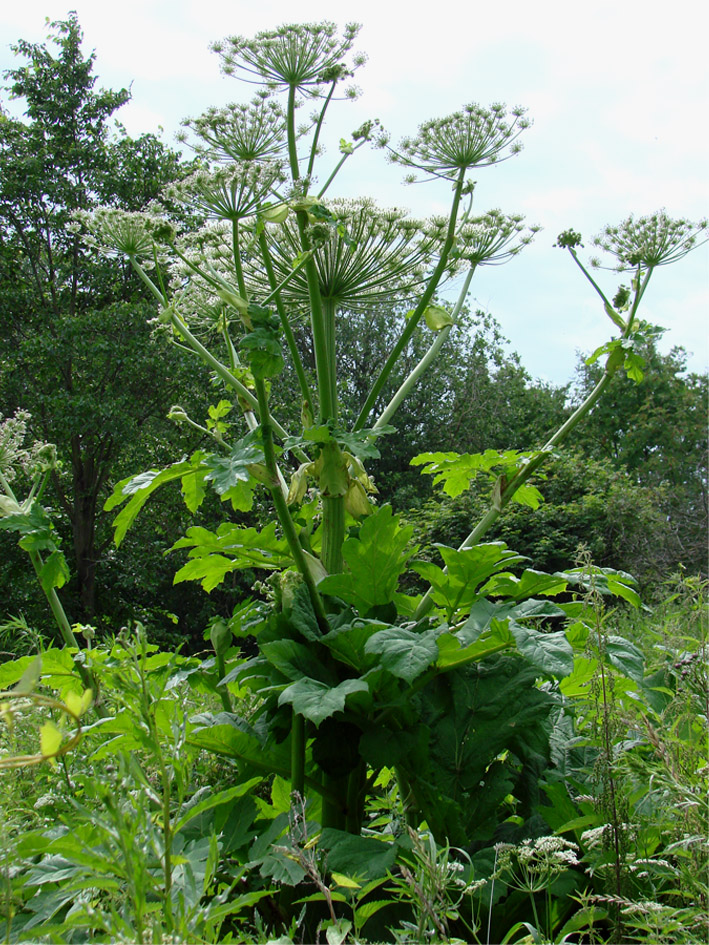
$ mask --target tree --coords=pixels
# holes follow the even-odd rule
[[[667,573],[681,565],[694,573],[706,573],[706,542],[709,494],[708,490],[706,409],[709,390],[709,374],[686,373],[686,352],[677,346],[665,355],[659,351],[655,340],[651,338],[637,350],[645,362],[643,380],[622,392],[615,378],[610,386],[607,397],[594,408],[580,436],[578,445],[593,458],[610,461],[616,468],[625,470],[639,486],[656,490],[658,510],[667,527],[656,543],[656,560]],[[598,379],[598,365],[582,362],[578,369],[578,397],[583,398]]]
[[[4,340],[0,392],[5,414],[20,406],[31,411],[34,436],[56,443],[66,473],[54,476],[54,498],[71,536],[77,583],[76,619],[90,621],[96,612],[96,570],[107,536],[99,535],[102,497],[124,461],[136,461],[136,443],[150,441],[159,453],[169,428],[163,420],[178,387],[185,390],[192,368],[151,332],[145,289],[124,262],[100,257],[86,246],[72,214],[105,203],[137,211],[159,196],[165,185],[184,174],[179,154],[167,148],[153,134],[131,139],[120,129],[111,133],[109,119],[129,98],[128,90],[112,91],[95,88],[94,55],[82,55],[82,33],[74,13],[68,19],[51,25],[51,46],[20,42],[11,48],[26,62],[5,74],[11,98],[24,100],[25,120],[17,120],[0,110],[0,334]]]

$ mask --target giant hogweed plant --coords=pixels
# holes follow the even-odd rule
[[[255,99],[186,122],[202,165],[170,194],[204,216],[200,230],[179,235],[165,218],[103,210],[79,222],[102,248],[126,256],[159,303],[158,325],[207,364],[223,393],[202,423],[175,405],[171,416],[196,428],[209,445],[178,462],[119,482],[110,500],[118,544],[152,492],[168,482],[179,482],[188,508],[195,513],[209,488],[241,513],[251,510],[257,488],[269,493],[274,517],[263,529],[226,520],[214,531],[194,525],[173,546],[189,553],[174,581],[197,580],[209,592],[236,569],[271,571],[269,600],[244,603],[229,622],[215,622],[211,630],[224,712],[194,718],[191,742],[239,760],[245,770],[280,774],[309,802],[325,828],[359,834],[379,769],[395,769],[410,822],[425,821],[436,836],[458,843],[492,837],[504,799],[515,795],[519,820],[534,809],[536,777],[549,760],[548,731],[554,689],[537,682],[571,673],[574,653],[562,631],[545,628],[543,619],[577,612],[582,603],[556,604],[547,599],[582,583],[579,572],[550,575],[524,568],[524,560],[501,543],[480,541],[511,500],[536,506],[542,498],[530,478],[592,408],[617,370],[641,377],[638,343],[652,330],[637,313],[655,269],[689,252],[706,225],[671,220],[662,212],[608,229],[598,241],[630,279],[610,300],[577,254],[582,238],[571,230],[558,238],[591,285],[618,334],[594,353],[607,361],[598,386],[542,448],[468,455],[429,453],[415,459],[454,495],[479,474],[491,477],[491,507],[460,548],[440,547],[441,564],[417,562],[410,527],[403,527],[388,505],[377,505],[367,462],[378,456],[400,403],[430,368],[455,325],[478,267],[503,263],[518,254],[537,232],[517,215],[477,211],[472,173],[516,156],[527,121],[523,109],[471,104],[446,117],[426,122],[396,147],[374,120],[340,140],[339,153],[329,165],[322,152],[323,123],[333,103],[356,93],[344,87],[364,59],[350,54],[358,28],[323,23],[288,26],[247,39],[235,36],[215,46],[225,72],[259,87]],[[445,183],[451,195],[448,215],[422,222],[364,200],[342,201],[330,195],[339,172],[367,144],[379,147],[411,177]],[[382,365],[374,367],[372,385],[357,417],[346,423],[339,410],[338,323],[352,311],[384,306],[408,312],[398,340]],[[390,389],[395,367],[415,332],[429,333],[429,348],[397,390]],[[300,426],[287,430],[279,390],[292,400],[283,378],[287,368],[300,391]],[[607,592],[638,602],[627,576],[601,571],[594,580]],[[260,711],[247,722],[239,714],[233,696],[246,687],[260,694]],[[414,597],[399,592],[399,578],[412,571],[429,589]],[[256,636],[259,654],[245,660],[232,648],[233,637]],[[461,288],[454,305],[442,304],[438,293],[452,275]]]

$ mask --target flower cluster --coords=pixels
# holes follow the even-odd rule
[[[396,163],[418,170],[429,176],[456,180],[461,171],[497,163],[519,152],[523,147],[516,139],[531,123],[525,116],[525,109],[518,107],[512,109],[508,118],[506,105],[494,104],[488,109],[472,102],[460,111],[446,117],[428,121],[421,125],[416,136],[402,141],[398,150],[390,149],[390,159]],[[407,179],[415,180],[415,174]]]
[[[258,94],[251,104],[232,104],[222,109],[212,108],[198,118],[186,120],[183,124],[193,132],[202,143],[193,145],[194,150],[218,161],[234,161],[242,162],[277,159],[285,149],[285,116],[279,104],[268,97],[268,92]]]
[[[525,227],[523,215],[506,215],[496,209],[479,216],[469,219],[460,229],[456,235],[457,239],[456,254],[458,258],[465,259],[473,265],[501,265],[517,254],[530,243],[541,228],[536,226]]]
[[[709,221],[705,220],[695,223],[685,219],[672,220],[662,209],[650,216],[635,218],[631,215],[617,227],[607,226],[601,234],[593,240],[593,245],[615,257],[617,263],[611,267],[617,271],[635,270],[639,268],[650,269],[675,262],[709,238],[699,239],[709,226]],[[600,261],[595,258],[591,263],[596,267],[601,267]]]
[[[320,239],[315,255],[321,294],[338,308],[355,311],[366,305],[391,300],[393,287],[401,298],[411,294],[421,282],[439,244],[439,228],[427,226],[406,216],[406,212],[399,209],[380,209],[371,200],[339,201],[328,202],[333,225],[317,225],[310,227]],[[299,234],[294,221],[290,218],[280,226],[270,244],[274,268],[279,282],[292,272],[292,263],[301,251]],[[309,302],[307,281],[304,273],[298,272],[283,291],[283,298],[298,306],[307,306]],[[250,280],[256,290],[262,292],[267,288],[260,269],[249,270]]]
[[[509,887],[528,893],[535,893],[547,888],[560,873],[579,864],[577,854],[579,849],[577,845],[558,836],[547,836],[532,840],[525,840],[519,846],[503,843],[496,844],[496,868],[492,878],[499,879]]]
[[[347,24],[342,37],[337,37],[337,28],[333,22],[285,25],[273,31],[261,31],[252,40],[238,35],[230,37],[222,43],[213,44],[212,49],[223,57],[223,72],[230,75],[239,72],[243,81],[255,81],[276,88],[292,88],[310,96],[318,96],[321,86],[351,76],[354,70],[366,62],[366,57],[357,54],[349,65],[346,58],[360,29],[359,24]],[[256,77],[251,79],[244,78],[244,73]]]
[[[168,196],[202,211],[215,218],[235,222],[255,214],[264,202],[269,199],[275,189],[286,179],[282,165],[274,160],[262,163],[248,162],[232,164],[228,167],[220,167],[213,171],[199,170],[181,182],[168,189]]]
[[[31,417],[30,413],[19,408],[14,414],[3,421],[0,413],[0,473],[8,484],[12,482],[20,472],[32,477],[56,466],[56,450],[53,445],[40,441],[34,441],[30,448],[26,448],[25,442]]]
[[[130,212],[104,206],[96,208],[92,213],[79,211],[74,214],[75,222],[86,230],[83,237],[86,244],[107,253],[132,258],[149,257],[153,255],[155,244],[175,242],[176,234],[175,228],[163,218],[152,212]]]

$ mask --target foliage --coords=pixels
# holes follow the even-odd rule
[[[672,553],[673,527],[661,509],[668,495],[665,485],[639,484],[623,467],[619,468],[608,459],[593,459],[578,450],[560,452],[550,458],[538,487],[539,505],[535,508],[518,502],[512,505],[491,530],[491,538],[504,541],[527,557],[533,567],[551,571],[562,569],[575,558],[579,546],[584,545],[591,551],[594,561],[603,566],[613,565],[633,574],[638,580],[644,596],[651,595],[675,557]],[[436,542],[460,543],[468,532],[470,523],[485,513],[491,492],[489,478],[479,473],[468,488],[468,480],[462,479],[465,490],[453,498],[440,489],[420,508],[407,511],[404,518],[413,525],[415,538],[431,554]],[[485,454],[480,454],[474,461],[484,463]]]
[[[614,381],[609,388],[608,397],[598,404],[579,436],[579,446],[594,459],[608,459],[616,468],[625,469],[640,487],[653,490],[654,506],[668,525],[654,542],[656,561],[653,577],[662,578],[681,564],[691,573],[706,573],[707,489],[707,433],[706,428],[707,374],[686,374],[686,352],[676,347],[663,356],[653,340],[641,347],[642,356],[648,366],[648,376],[622,393]],[[596,382],[599,373],[595,365],[581,365],[578,380],[579,397]]]
[[[92,620],[96,612],[96,571],[107,543],[101,522],[106,485],[125,464],[139,461],[138,443],[153,445],[167,434],[163,419],[178,385],[182,390],[195,375],[147,326],[150,310],[140,283],[120,261],[102,259],[88,249],[72,221],[72,214],[104,202],[136,211],[156,199],[165,185],[183,174],[178,155],[149,134],[136,139],[110,132],[110,118],[129,98],[129,92],[95,89],[94,55],[82,56],[82,34],[74,13],[68,19],[51,25],[51,45],[34,45],[20,40],[12,50],[25,61],[5,74],[8,96],[24,103],[24,119],[0,115],[0,280],[3,352],[0,392],[6,413],[21,408],[30,411],[33,436],[56,443],[63,472],[56,466],[47,491],[62,516],[56,522],[71,547],[75,575],[70,610],[75,619]]]

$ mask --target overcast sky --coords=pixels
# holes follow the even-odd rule
[[[709,214],[709,73],[706,56],[706,16],[697,0],[601,0],[585,5],[554,0],[421,4],[417,14],[409,2],[306,0],[299,5],[278,0],[126,0],[118,4],[89,0],[24,0],[5,4],[0,17],[0,70],[17,64],[8,46],[19,38],[42,43],[46,37],[45,18],[60,19],[75,8],[85,35],[85,50],[97,52],[96,70],[104,87],[132,87],[133,100],[117,114],[131,135],[162,129],[169,144],[184,117],[197,115],[210,106],[249,99],[253,89],[220,75],[218,58],[208,50],[209,42],[234,34],[248,35],[286,23],[326,19],[363,24],[357,45],[370,59],[357,75],[361,99],[331,109],[331,136],[336,142],[371,116],[379,118],[395,139],[415,131],[420,121],[450,113],[466,102],[522,104],[535,124],[523,135],[524,152],[507,163],[477,171],[476,203],[479,211],[494,207],[522,214],[543,228],[533,245],[509,265],[482,270],[473,281],[471,305],[491,311],[532,376],[563,384],[573,377],[577,350],[587,352],[609,338],[612,327],[595,295],[566,254],[552,247],[559,231],[573,226],[589,243],[604,225],[665,207],[669,214],[697,220]],[[692,371],[708,368],[709,249],[706,245],[677,264],[655,271],[641,315],[668,329],[662,347],[686,347]],[[342,196],[372,196],[386,206],[409,206],[418,217],[446,210],[448,194],[443,184],[402,186],[400,170],[385,163],[381,152],[357,153],[341,182]],[[601,282],[609,294],[615,293],[619,278],[607,272]]]

